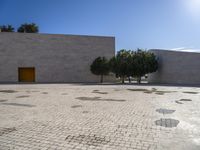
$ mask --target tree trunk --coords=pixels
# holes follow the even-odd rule
[[[141,77],[138,77],[137,80],[138,84],[142,83],[141,82]]]
[[[100,78],[100,83],[103,83],[103,75],[101,75]]]
[[[122,76],[122,84],[126,83],[125,82],[124,80],[124,76]]]
[[[132,78],[128,77],[129,83],[131,83],[131,79]]]

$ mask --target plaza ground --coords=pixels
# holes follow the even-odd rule
[[[192,87],[152,86],[120,85],[89,85],[67,84],[42,84],[24,85],[20,84],[18,85],[0,85],[0,150],[17,149],[21,150],[26,149],[33,149],[68,150],[72,149],[79,150],[94,150],[98,149],[113,150],[131,150],[135,149],[140,150],[200,150],[200,88]]]

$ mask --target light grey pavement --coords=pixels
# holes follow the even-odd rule
[[[0,85],[0,150],[17,149],[21,150],[26,149],[35,149],[68,150],[72,149],[79,150],[99,150],[103,149],[107,150],[130,150],[134,149],[141,150],[200,150],[200,88],[189,87],[151,86],[119,85],[93,85],[47,84],[36,84],[34,85]]]

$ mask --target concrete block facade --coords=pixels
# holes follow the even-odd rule
[[[105,56],[106,58],[110,58],[115,55],[115,37],[88,36],[66,35],[40,34],[24,33],[0,33],[0,82],[13,83],[18,81],[18,67],[34,67],[36,72],[36,77],[35,81],[39,83],[54,83],[77,82],[99,82],[99,77],[94,75],[90,71],[90,65],[94,59],[100,56]],[[106,80],[110,80],[111,78]]]
[[[159,63],[159,67],[158,71],[154,73],[149,75],[148,79],[149,83],[154,83],[173,84],[177,84],[196,85],[200,85],[200,53],[188,52],[173,51],[165,50],[151,50],[158,58]]]

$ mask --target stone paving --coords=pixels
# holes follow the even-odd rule
[[[200,88],[188,87],[152,86],[118,85],[101,85],[45,84],[21,85],[0,85],[0,150],[7,150],[11,149],[22,150],[38,149],[63,150],[132,150],[200,150]]]

